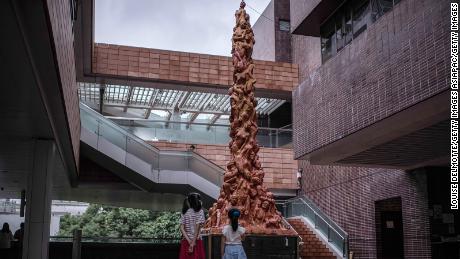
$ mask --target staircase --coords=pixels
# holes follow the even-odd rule
[[[284,210],[283,213],[289,223],[303,240],[299,248],[299,256],[303,259],[317,259],[348,258],[348,234],[330,219],[316,206],[305,196],[300,196],[286,201],[283,206]]]
[[[335,259],[341,257],[334,256],[333,252],[327,246],[300,218],[289,218],[288,221],[292,227],[296,230],[300,237],[302,238],[303,244],[300,245],[299,250],[299,255],[301,259]]]
[[[223,179],[223,169],[193,151],[163,151],[156,148],[137,137],[90,108],[84,104],[80,103],[81,135],[82,150],[90,159],[114,173],[124,180],[144,191],[155,193],[176,193],[185,194],[192,191],[199,192],[203,195],[203,202],[209,205],[217,199]]]

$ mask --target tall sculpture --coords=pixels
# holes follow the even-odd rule
[[[229,144],[231,158],[227,165],[222,188],[218,199],[209,211],[209,217],[205,227],[213,233],[220,233],[222,227],[227,224],[227,213],[230,208],[236,207],[241,211],[240,222],[242,226],[246,227],[248,233],[259,234],[282,234],[289,233],[288,229],[284,228],[281,214],[276,210],[273,194],[263,186],[264,173],[258,155],[259,147],[256,141],[256,136],[258,131],[256,110],[257,102],[254,96],[254,87],[256,80],[253,75],[254,65],[252,58],[253,47],[255,43],[254,36],[249,20],[249,16],[245,10],[245,4],[243,0],[235,14],[236,24],[233,30],[232,44],[233,76],[234,85],[229,89],[231,106],[230,125],[230,134],[231,140]]]

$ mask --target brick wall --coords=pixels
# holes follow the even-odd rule
[[[93,73],[100,74],[111,75],[117,77],[147,80],[154,80],[183,83],[194,83],[209,84],[210,87],[218,85],[227,88],[233,84],[232,74],[233,68],[230,57],[153,49],[99,43],[95,43],[92,64]],[[254,73],[257,80],[256,88],[262,89],[286,91],[290,91],[298,85],[298,67],[294,64],[266,61],[260,61],[256,60]]]
[[[80,125],[79,100],[77,91],[74,50],[74,40],[71,21],[69,1],[64,0],[54,1],[47,0],[47,5],[49,13],[56,55],[57,65],[59,69],[59,73],[62,95],[64,100],[65,110],[76,166],[79,167],[80,137]]]
[[[265,173],[264,183],[268,188],[281,189],[298,189],[296,176],[297,168],[297,161],[293,160],[293,153],[292,149],[274,148],[267,148],[261,147],[259,153],[260,160]],[[196,148],[195,151],[202,156],[223,168],[225,168],[227,163],[230,159],[229,147],[225,145],[214,145],[194,144]],[[148,142],[161,150],[173,150],[186,151],[190,145],[190,144],[164,142]]]
[[[426,0],[402,0],[392,11],[384,15],[336,55],[310,74],[293,93],[294,143],[295,157],[300,157],[355,132],[404,109],[448,89],[449,57],[449,18],[449,1],[445,0],[436,1]],[[309,47],[308,51],[320,52],[319,45],[314,49]]]
[[[302,82],[314,71],[321,66],[321,52],[319,51],[320,47],[320,38],[316,37],[297,35],[292,35],[292,55],[293,63],[298,64],[299,68],[299,81]]]
[[[314,166],[303,160],[299,165],[303,168],[302,187],[302,192],[308,196],[319,208],[349,234],[350,242],[350,251],[354,252],[355,258],[377,258],[375,212],[375,202],[390,198],[401,197],[403,222],[404,242],[404,252],[405,258],[421,259],[426,258],[431,258],[431,250],[426,175],[422,173],[410,173],[398,170],[327,166]]]

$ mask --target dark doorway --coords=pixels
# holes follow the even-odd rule
[[[392,198],[375,202],[376,231],[377,249],[377,254],[379,259],[404,259],[404,247],[403,226],[402,217],[401,198],[397,196],[396,198]]]

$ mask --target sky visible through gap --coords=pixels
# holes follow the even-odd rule
[[[95,41],[99,43],[107,43],[132,46],[218,55],[230,56],[232,31],[234,26],[234,13],[239,7],[240,0],[169,0],[165,1],[157,0],[96,0],[95,31]],[[271,0],[246,0],[246,3],[256,10],[262,13]],[[251,17],[252,25],[261,15],[246,6],[247,11]]]

